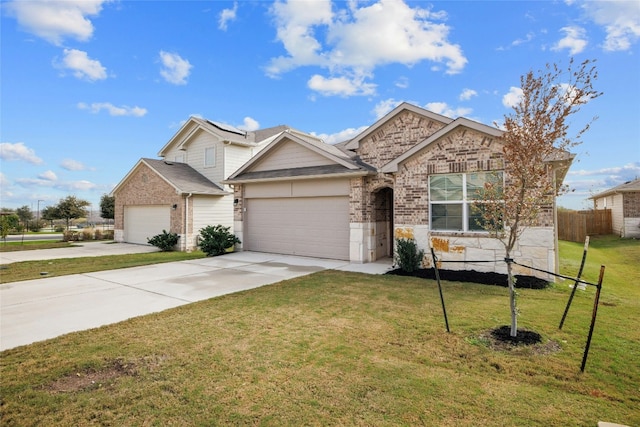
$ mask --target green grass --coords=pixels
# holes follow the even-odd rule
[[[9,252],[29,250],[49,249],[62,248],[73,246],[72,242],[65,242],[58,240],[46,240],[30,241],[26,241],[20,242],[11,241],[13,242],[4,242],[0,243],[0,252]]]
[[[544,338],[543,347],[558,343],[561,351],[545,354],[530,350],[496,351],[488,347],[484,332],[509,321],[507,289],[466,283],[442,282],[452,333],[445,331],[437,288],[431,280],[327,271],[237,294],[233,294],[3,352],[0,359],[1,425],[307,425],[568,426],[594,426],[600,420],[640,426],[640,331],[637,327],[640,316],[640,242],[593,238],[588,260],[587,277],[593,280],[601,262],[607,266],[597,324],[585,374],[579,368],[591,316],[594,288],[578,292],[562,332],[557,327],[570,292],[567,281],[544,290],[520,290],[521,326],[538,331]],[[561,242],[563,273],[575,275],[583,245]]]
[[[50,277],[132,267],[153,264],[202,258],[206,256],[202,251],[194,251],[190,253],[174,251],[176,252],[156,252],[136,254],[116,255],[92,257],[72,258],[30,261],[19,262],[3,265],[0,276],[0,283],[4,283],[43,278],[40,272],[46,272],[46,277]]]

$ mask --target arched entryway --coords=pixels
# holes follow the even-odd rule
[[[383,187],[373,193],[373,216],[375,231],[375,259],[389,257],[393,257],[393,232],[394,228],[393,219],[393,189],[389,187]]]

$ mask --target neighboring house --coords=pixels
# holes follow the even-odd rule
[[[503,245],[478,227],[470,212],[471,192],[496,173],[505,180],[500,130],[465,118],[451,119],[409,104],[403,103],[350,141],[333,146],[316,139],[287,132],[280,134],[261,151],[223,182],[233,187],[237,202],[234,206],[235,233],[241,239],[244,250],[341,259],[357,262],[370,262],[393,255],[395,238],[413,238],[427,254],[432,245],[442,260],[462,262],[445,265],[449,269],[472,269],[482,271],[506,271]],[[557,270],[557,234],[555,228],[555,204],[545,207],[535,227],[527,228],[513,254],[518,262],[548,271]],[[558,159],[550,161],[557,186],[561,185],[573,157],[564,152]],[[480,260],[496,260],[496,263],[472,263]],[[528,269],[523,274],[536,274]]]
[[[181,250],[191,250],[196,247],[199,230],[205,226],[219,224],[233,228],[233,189],[220,183],[288,127],[282,126],[251,132],[246,132],[224,124],[191,117],[161,150],[158,155],[161,159],[141,159],[112,191],[115,201],[114,237],[116,241],[143,244],[147,244],[147,239],[165,231],[180,234],[179,246]]]
[[[640,238],[640,179],[636,179],[625,183],[590,197],[594,202],[594,209],[599,210],[606,209],[610,209],[612,214],[612,228],[614,232],[625,238]]]

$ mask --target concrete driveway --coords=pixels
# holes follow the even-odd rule
[[[92,328],[222,295],[254,288],[305,275],[326,269],[335,269],[380,274],[391,269],[391,260],[367,264],[351,264],[345,261],[320,259],[251,252],[235,252],[224,256],[122,269],[17,282],[0,285],[0,351],[73,332]],[[154,251],[153,247],[121,244],[112,244],[105,250],[120,253],[126,249],[136,251]]]

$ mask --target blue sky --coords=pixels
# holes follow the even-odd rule
[[[323,137],[330,144],[353,137],[404,100],[452,118],[464,116],[490,125],[510,113],[509,100],[518,89],[520,76],[551,62],[566,66],[571,56],[578,62],[594,58],[600,75],[594,87],[605,94],[586,105],[572,120],[576,129],[595,116],[599,117],[574,151],[578,156],[565,181],[575,190],[559,199],[562,206],[578,209],[591,207],[586,200],[591,194],[640,176],[640,1],[620,1],[416,2],[396,0],[332,2],[324,1],[111,1],[98,0],[36,1],[1,1],[0,174],[0,207],[16,208],[28,204],[34,211],[71,194],[89,201],[97,211],[101,195],[109,192],[143,156],[153,158],[191,114],[250,130],[285,124]]]

